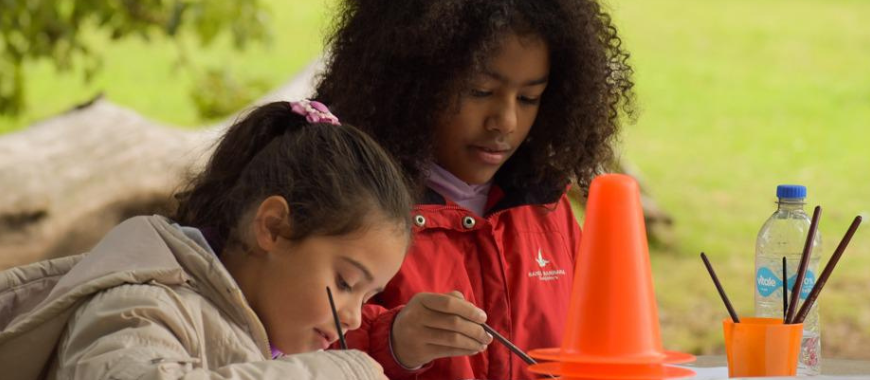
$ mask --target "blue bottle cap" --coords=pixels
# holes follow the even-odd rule
[[[777,185],[777,198],[797,199],[801,199],[806,198],[807,191],[805,186],[799,185]]]

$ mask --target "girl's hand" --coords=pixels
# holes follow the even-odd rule
[[[464,356],[476,354],[484,350],[493,338],[479,325],[486,322],[486,314],[472,304],[464,300],[463,295],[456,290],[446,294],[428,293],[417,293],[397,316],[392,326],[391,341],[395,356],[399,363],[408,368],[415,368],[439,358],[457,356]]]

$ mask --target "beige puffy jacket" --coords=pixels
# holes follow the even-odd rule
[[[329,351],[292,355],[272,361],[264,327],[245,300],[240,290],[218,259],[159,216],[131,218],[115,227],[90,253],[41,262],[0,272],[0,378],[7,380],[66,379],[381,379],[380,368],[360,351]]]

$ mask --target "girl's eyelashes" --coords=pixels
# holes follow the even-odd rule
[[[540,96],[518,96],[517,98],[521,103],[529,105],[535,105],[539,104],[540,100]],[[491,96],[493,93],[493,91],[476,89],[470,89],[469,92],[470,96],[476,98],[485,98]]]
[[[540,103],[540,97],[535,97],[519,96],[518,98],[521,103],[532,105],[536,105]]]
[[[336,278],[336,285],[339,290],[343,291],[350,292],[353,290],[351,285],[345,281],[344,277],[337,273]]]
[[[471,89],[469,94],[473,97],[482,98],[482,97],[486,97],[492,94],[492,91],[481,90],[477,89]]]

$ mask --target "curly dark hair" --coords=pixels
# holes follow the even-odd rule
[[[542,38],[549,50],[551,66],[548,86],[542,96],[538,115],[526,140],[495,176],[499,185],[546,194],[546,198],[557,198],[572,181],[584,189],[613,155],[611,143],[618,133],[621,111],[632,114],[633,94],[632,69],[610,17],[595,0],[402,0],[343,0],[327,40],[330,49],[325,70],[320,76],[315,97],[331,106],[343,120],[354,124],[369,133],[398,159],[408,173],[420,186],[432,156],[433,130],[444,113],[449,112],[457,92],[462,90],[508,33]]]

